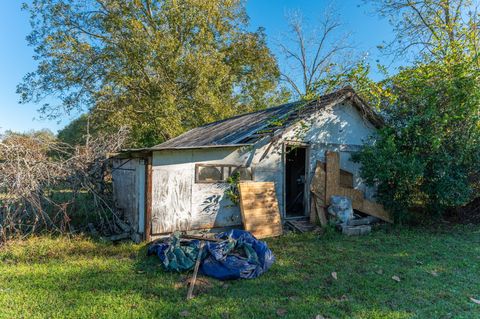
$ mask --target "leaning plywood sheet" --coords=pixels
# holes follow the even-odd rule
[[[338,152],[327,151],[326,154],[326,204],[330,206],[330,199],[332,195],[338,195],[340,186],[340,158]]]
[[[390,213],[384,210],[383,205],[368,200],[364,200],[361,208],[358,208],[358,210],[369,215],[376,217],[390,223],[393,223],[393,218],[392,218]]]
[[[325,164],[319,161],[317,161],[315,170],[314,174],[312,178],[311,186],[310,188],[311,192],[318,196],[321,201],[321,204],[324,205],[326,188],[325,187],[325,183],[326,175],[325,170],[324,168]]]
[[[327,220],[325,210],[325,202],[326,184],[325,186],[326,179],[326,175],[324,167],[324,163],[317,161],[314,176],[313,176],[310,189],[311,189],[312,195],[311,201],[312,201],[310,216],[310,222],[315,225],[318,215],[318,218],[322,226],[326,226],[328,221]]]
[[[244,229],[250,232],[257,238],[261,238],[277,236],[282,234],[282,227],[280,213],[275,192],[275,186],[273,182],[239,182],[240,205],[241,212]]]
[[[349,187],[341,187],[340,182],[341,178],[340,161],[339,153],[330,151],[326,151],[326,177],[325,188],[327,205],[330,204],[330,197],[334,195],[338,195],[347,197],[351,199],[353,208],[361,212],[378,218],[390,223],[393,223],[393,219],[389,212],[385,211],[382,205],[365,199],[363,192]]]

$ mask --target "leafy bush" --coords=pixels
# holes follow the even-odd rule
[[[395,100],[384,109],[386,126],[378,132],[375,142],[354,156],[353,160],[362,164],[362,176],[370,186],[378,186],[378,199],[400,219],[406,217],[409,210],[415,207],[419,207],[428,214],[441,214],[446,208],[465,204],[475,196],[480,164],[480,86],[476,60],[458,59],[444,59],[441,63],[419,64],[412,68],[406,69],[388,81],[389,88],[394,92]]]

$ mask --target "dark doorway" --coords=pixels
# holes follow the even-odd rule
[[[286,163],[285,168],[285,181],[286,185],[285,189],[286,193],[285,195],[286,201],[286,217],[296,217],[305,215],[304,197],[305,187],[306,165],[306,148],[297,146],[287,146],[285,158]]]

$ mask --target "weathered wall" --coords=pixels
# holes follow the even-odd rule
[[[310,183],[317,160],[325,162],[325,151],[330,150],[340,152],[340,163],[342,169],[354,174],[354,187],[365,192],[367,198],[372,198],[373,190],[366,187],[359,175],[360,165],[350,161],[351,155],[360,149],[363,144],[369,142],[369,138],[375,134],[375,129],[351,104],[341,104],[331,108],[324,110],[313,115],[302,123],[296,125],[271,147],[264,159],[260,161],[268,146],[268,141],[261,142],[256,145],[252,163],[255,171],[255,179],[259,181],[275,181],[276,189],[283,218],[285,214],[285,205],[283,196],[284,188],[284,146],[289,143],[302,143],[308,145],[309,167],[307,179],[307,186]]]
[[[244,165],[252,168],[254,181],[271,181],[275,182],[281,215],[285,217],[283,192],[284,182],[284,145],[288,143],[301,142],[309,145],[309,182],[317,160],[324,161],[325,150],[339,151],[342,169],[353,172],[355,187],[365,191],[371,197],[371,191],[366,190],[358,174],[359,166],[349,160],[351,153],[358,150],[366,139],[375,132],[373,126],[364,119],[354,107],[348,104],[342,104],[315,114],[305,121],[304,125],[297,124],[266,152],[270,144],[268,139],[261,140],[251,148],[216,148],[187,150],[159,151],[153,153],[153,168],[152,177],[153,181],[152,200],[152,234],[170,232],[176,230],[184,230],[241,225],[240,209],[233,205],[224,195],[224,190],[229,186],[225,183],[207,184],[195,184],[195,163]]]
[[[198,229],[230,226],[242,224],[238,207],[234,206],[224,195],[224,191],[229,185],[225,183],[209,183],[195,184],[195,163],[246,165],[248,153],[233,148],[213,148],[206,149],[163,151],[153,153],[152,174],[152,234],[170,232],[176,230]]]
[[[360,165],[350,161],[351,155],[361,149],[362,145],[371,142],[370,137],[375,134],[375,129],[354,107],[349,104],[341,104],[318,115],[312,117],[310,121],[312,128],[305,135],[304,140],[310,141],[311,145],[310,152],[310,179],[312,176],[317,159],[318,160],[325,162],[325,152],[328,150],[340,152],[340,162],[341,168],[354,174],[354,188],[364,191],[367,198],[371,199],[373,195],[373,190],[366,187],[359,175]]]
[[[137,232],[142,233],[144,232],[144,217],[145,181],[145,166],[143,160],[134,158],[130,159],[113,159],[112,175],[113,183],[113,194],[116,208],[121,210],[123,212],[129,223]]]

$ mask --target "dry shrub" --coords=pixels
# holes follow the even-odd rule
[[[67,233],[73,231],[70,215],[75,213],[79,206],[80,198],[92,198],[94,209],[99,221],[97,228],[106,233],[115,231],[114,222],[115,218],[120,218],[113,208],[111,189],[107,179],[108,173],[107,154],[118,151],[124,143],[128,133],[126,129],[121,129],[117,133],[109,135],[102,135],[95,138],[88,139],[86,145],[73,147],[67,144],[60,142],[50,134],[18,134],[10,133],[0,137],[0,243],[12,237],[24,237],[38,232]],[[67,200],[55,198],[55,193],[63,191],[71,193]]]

